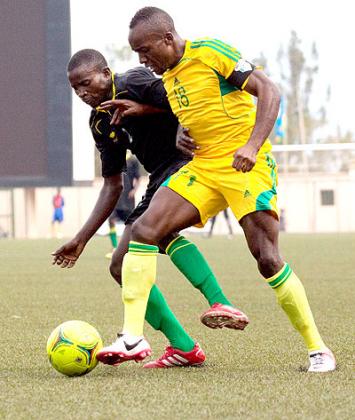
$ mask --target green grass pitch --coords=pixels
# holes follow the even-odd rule
[[[93,238],[74,269],[61,269],[51,266],[50,252],[58,247],[63,241],[50,240],[24,241],[0,240],[0,291],[1,337],[0,360],[0,418],[9,419],[225,419],[351,419],[355,414],[354,359],[355,316],[354,279],[355,234],[296,235],[286,234],[280,240],[283,255],[303,281],[320,331],[338,359],[338,369],[334,373],[319,375],[306,374],[307,356],[303,343],[277,304],[273,292],[262,280],[241,236],[229,240],[223,237],[215,237],[210,240],[192,237],[210,262],[227,296],[249,316],[251,323],[244,332],[208,329],[199,322],[199,315],[208,307],[201,294],[192,288],[164,255],[159,257],[157,282],[182,324],[206,352],[207,360],[203,368],[146,370],[132,361],[116,368],[100,365],[85,377],[69,378],[58,374],[49,364],[45,350],[47,337],[58,324],[66,320],[77,319],[89,322],[99,330],[105,343],[111,342],[122,323],[122,307],[119,289],[108,274],[108,261],[103,257],[109,248],[109,239]],[[165,337],[147,326],[146,335],[152,346],[154,356],[160,356],[167,343]]]

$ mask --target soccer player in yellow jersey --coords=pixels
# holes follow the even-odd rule
[[[188,130],[196,145],[193,159],[164,182],[153,198],[147,211],[132,226],[132,241],[123,265],[123,299],[125,306],[122,347],[126,340],[146,341],[143,336],[144,306],[155,278],[157,245],[161,239],[171,233],[193,225],[204,225],[208,219],[229,206],[242,227],[250,250],[257,262],[260,273],[275,292],[279,303],[295,328],[303,337],[309,353],[309,372],[325,372],[335,370],[336,364],[334,356],[324,343],[318,331],[301,282],[287,263],[281,258],[278,247],[279,219],[276,201],[277,165],[271,153],[271,146],[268,136],[276,120],[280,100],[277,88],[260,70],[244,59],[237,50],[218,40],[205,39],[192,42],[182,39],[175,30],[172,18],[163,10],[153,7],[147,7],[138,11],[130,23],[129,41],[133,50],[139,54],[140,62],[162,76],[172,110],[177,116],[182,127]],[[223,321],[217,308],[212,307],[203,316],[203,322],[217,324]],[[186,145],[189,139],[182,133]],[[253,96],[257,97],[257,105],[254,104]]]

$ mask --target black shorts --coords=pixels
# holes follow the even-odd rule
[[[158,172],[153,174],[149,177],[149,182],[146,190],[141,200],[130,214],[125,222],[125,225],[130,225],[142,215],[147,209],[155,193],[163,182],[169,177],[175,173],[183,166],[189,161],[187,160],[183,160],[174,163],[164,170]]]
[[[110,221],[112,219],[117,219],[123,222],[125,222],[132,212],[132,209],[125,209],[115,208],[109,217]]]

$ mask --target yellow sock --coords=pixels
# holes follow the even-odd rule
[[[322,349],[326,347],[319,333],[314,320],[307,298],[304,288],[300,280],[286,262],[282,269],[272,277],[266,280],[270,286],[274,289],[279,303],[280,305],[286,313],[295,329],[301,334],[306,344],[308,351],[312,351]]]
[[[139,336],[143,335],[144,322],[147,304],[151,288],[155,282],[156,274],[156,264],[158,247],[131,241],[129,244],[129,251],[124,257],[122,269],[122,298],[124,305],[124,322],[123,331],[132,335]]]

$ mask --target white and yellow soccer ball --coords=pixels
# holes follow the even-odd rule
[[[86,374],[95,368],[98,362],[96,358],[96,354],[103,346],[101,337],[96,329],[88,323],[83,321],[74,320],[65,322],[61,324],[53,330],[48,339],[47,344],[47,352],[51,365],[59,372],[68,376],[77,376]]]

